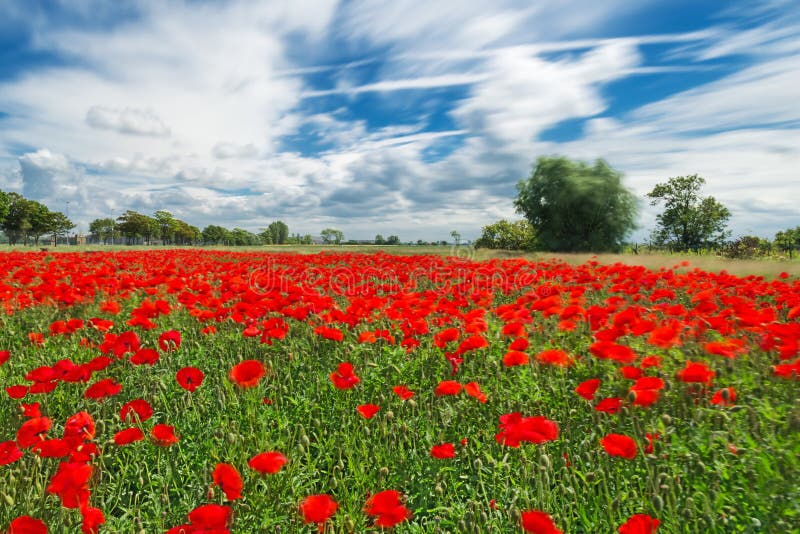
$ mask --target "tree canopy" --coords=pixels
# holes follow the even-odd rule
[[[492,224],[483,227],[481,236],[476,240],[474,244],[476,248],[502,249],[509,250],[531,250],[535,247],[536,239],[534,228],[527,220],[522,220],[511,222],[503,219]]]
[[[622,174],[612,169],[604,160],[598,160],[592,165],[562,157],[541,157],[537,161],[530,177],[517,183],[518,194],[514,202],[517,212],[523,215],[536,230],[539,246],[545,250],[561,252],[580,251],[619,251],[626,236],[634,229],[637,210],[636,197],[622,184]]]
[[[730,215],[730,210],[710,196],[701,198],[700,191],[706,180],[696,174],[694,175],[669,178],[666,183],[657,184],[647,196],[651,199],[651,205],[655,206],[663,202],[664,211],[656,217],[657,226],[653,233],[653,240],[657,246],[665,246],[677,251],[686,251],[721,246],[731,233],[725,228]]]

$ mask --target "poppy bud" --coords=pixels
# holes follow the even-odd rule
[[[663,499],[658,495],[654,495],[652,498],[652,505],[655,510],[655,511],[660,513],[663,509],[664,505]]]
[[[405,402],[412,408],[416,408],[417,407],[417,403],[414,399],[410,399]]]
[[[3,496],[4,501],[10,506],[14,506],[15,502],[13,498],[11,496],[4,493]]]
[[[355,528],[355,522],[352,518],[348,517],[347,517],[345,521],[345,528],[346,528],[348,532],[354,532]]]
[[[457,530],[460,532],[467,532],[468,528],[466,522],[462,519],[458,521],[457,526]]]
[[[393,411],[390,410],[386,412],[384,416],[386,420],[392,420],[394,419],[394,415]]]
[[[389,468],[385,466],[384,466],[379,469],[379,475],[382,477],[388,476],[389,474]]]
[[[444,487],[440,484],[437,483],[435,487],[435,492],[439,495],[443,494],[444,492]]]
[[[666,414],[662,414],[661,418],[663,423],[666,425],[668,425],[672,423],[672,419],[670,415],[665,413]]]
[[[483,463],[481,459],[480,458],[476,458],[473,463],[474,467],[479,470],[483,467]]]
[[[540,466],[544,468],[545,469],[551,469],[552,467],[552,462],[550,456],[546,454],[542,454],[540,457]]]
[[[300,436],[299,440],[300,444],[304,447],[308,447],[310,443],[309,437],[305,434],[304,434]]]

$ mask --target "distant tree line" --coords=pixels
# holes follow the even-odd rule
[[[18,193],[0,191],[0,227],[12,245],[20,243],[27,245],[31,241],[38,246],[42,237],[48,235],[52,237],[52,243],[56,246],[58,239],[67,235],[76,226],[64,213],[50,210],[44,205],[36,201],[27,199]]]

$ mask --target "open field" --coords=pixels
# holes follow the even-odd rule
[[[0,253],[0,414],[0,530],[17,521],[42,521],[53,532],[366,532],[389,528],[408,533],[485,532],[647,533],[710,532],[800,532],[800,283],[794,262],[769,264],[787,274],[758,279],[672,267],[675,257],[651,258],[660,269],[592,262],[576,255],[563,262],[499,258],[483,262],[426,248],[424,255],[366,254],[342,246],[316,255],[225,249],[119,249],[89,253]]]

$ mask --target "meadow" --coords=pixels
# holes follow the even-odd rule
[[[59,251],[0,253],[0,527],[13,532],[173,532],[365,532],[392,529],[399,533],[492,532],[579,533],[800,532],[800,282],[796,263],[766,263],[719,270],[666,257],[592,258],[503,257],[503,253],[442,255],[438,250],[410,255],[342,248],[297,250],[100,250],[63,253]]]

